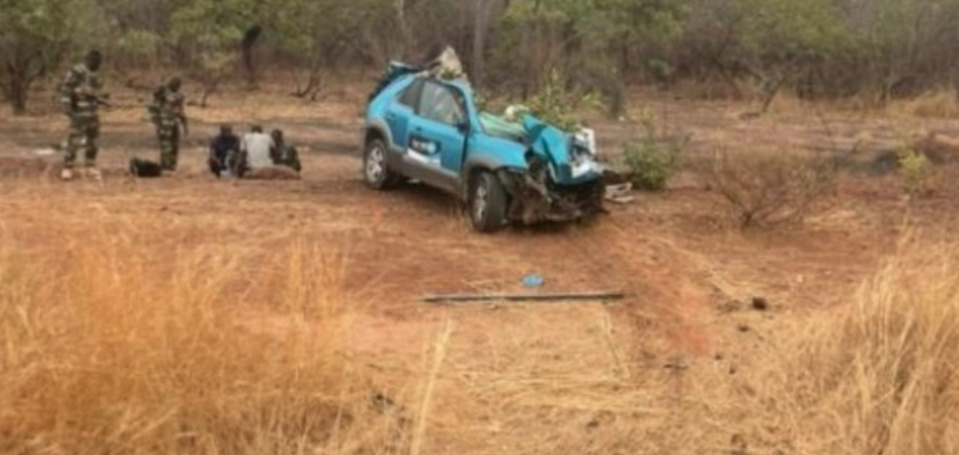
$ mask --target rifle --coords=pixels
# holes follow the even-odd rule
[[[99,105],[105,106],[109,108],[113,108],[114,106],[109,100],[111,96],[108,94],[103,94],[101,95],[94,95],[94,101]]]

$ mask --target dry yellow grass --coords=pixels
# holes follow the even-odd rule
[[[911,114],[919,118],[952,118],[959,117],[959,97],[954,90],[943,90],[924,94],[914,99],[901,102],[905,110],[907,115]]]
[[[876,276],[863,285],[856,298],[844,307],[816,314],[776,331],[775,338],[756,359],[749,377],[743,383],[728,383],[726,417],[743,441],[751,441],[760,453],[833,454],[883,454],[890,455],[959,453],[959,340],[959,249],[956,245],[911,241],[902,243],[901,251],[884,265]],[[722,403],[717,394],[706,401]]]
[[[191,229],[158,219],[114,225],[95,213],[86,219],[49,215],[39,217],[35,231],[0,229],[0,390],[0,453],[59,453],[82,454],[121,453],[314,453],[318,449],[373,444],[353,423],[367,408],[363,395],[339,342],[347,321],[340,305],[347,300],[338,287],[342,258],[325,253],[305,241],[293,241],[277,274],[286,278],[272,282],[271,299],[251,308],[243,299],[252,281],[273,279],[267,263],[250,267],[251,252],[231,242],[230,248],[211,243],[177,245]]]
[[[644,368],[627,360],[632,349],[615,333],[617,324],[602,307],[504,310],[459,317],[449,312],[432,346],[423,351],[423,366],[384,380],[394,393],[376,398],[345,345],[351,315],[342,287],[347,258],[326,251],[291,229],[286,247],[264,263],[260,244],[191,242],[196,226],[177,223],[140,222],[114,214],[83,219],[47,214],[37,216],[36,230],[0,228],[0,432],[0,453],[196,453],[309,453],[332,454],[401,453],[564,453],[568,450],[602,453],[948,454],[959,451],[959,301],[959,252],[958,247],[907,242],[847,306],[784,321],[741,364],[738,376],[694,358],[664,370],[657,362]],[[497,339],[482,333],[485,322],[514,324]]]

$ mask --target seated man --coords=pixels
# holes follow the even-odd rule
[[[275,129],[270,133],[274,142],[274,147],[272,155],[274,165],[288,168],[300,173],[302,169],[297,149],[293,146],[286,143],[284,137],[283,130]]]
[[[238,177],[242,178],[251,172],[266,168],[273,166],[271,153],[275,146],[272,138],[268,135],[264,133],[262,127],[257,125],[252,127],[251,132],[243,136],[240,148],[240,158],[235,172]]]
[[[219,179],[224,172],[228,172],[235,167],[234,165],[239,156],[240,150],[240,139],[234,134],[231,125],[225,124],[221,126],[219,135],[214,138],[211,142],[208,161],[210,171]]]

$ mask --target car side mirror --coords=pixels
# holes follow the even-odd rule
[[[470,130],[470,124],[468,120],[464,119],[459,121],[456,125],[457,130],[464,134],[468,134]]]

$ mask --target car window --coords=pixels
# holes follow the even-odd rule
[[[425,118],[449,125],[455,126],[464,121],[466,117],[465,102],[461,93],[449,87],[433,82],[428,82],[423,87],[421,101],[419,111],[419,115]]]
[[[415,110],[417,106],[424,84],[423,80],[417,80],[410,85],[402,94],[398,100],[400,104],[407,106]]]

